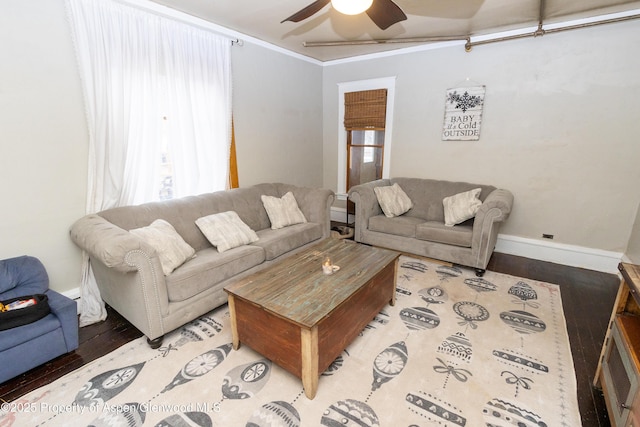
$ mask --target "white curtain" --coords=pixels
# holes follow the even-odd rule
[[[173,175],[176,197],[225,189],[228,177],[228,164],[231,135],[231,101],[230,40],[207,31],[111,0],[65,0],[82,81],[89,134],[88,185],[86,212],[93,213],[113,207],[140,203],[158,199],[160,186],[159,173],[163,130],[174,165]],[[85,254],[84,258],[80,324],[84,326],[105,319],[106,312]]]
[[[231,135],[231,89],[230,40],[214,36],[210,33],[169,20],[163,20],[162,25],[162,42],[164,58],[163,64],[167,74],[166,101],[166,110],[169,150],[173,161],[174,173],[174,196],[178,197],[209,192],[213,189],[225,189],[228,182]],[[189,141],[189,150],[184,150],[184,141]],[[212,144],[211,140],[225,143]]]

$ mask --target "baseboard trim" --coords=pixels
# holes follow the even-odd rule
[[[584,247],[557,243],[509,235],[499,234],[495,250],[497,252],[565,265],[614,274],[618,272],[617,266],[623,258],[624,254],[619,252],[607,251]]]
[[[57,291],[61,294],[77,302],[77,311],[79,315],[80,313],[81,287],[77,287],[64,291]]]
[[[65,291],[57,291],[61,294],[73,300],[77,300],[81,298],[81,291],[80,287],[76,287]]]
[[[345,219],[347,224],[352,224],[355,220],[355,215],[349,215],[347,220],[347,212],[346,208],[335,207],[331,207],[330,216],[331,221],[339,222],[341,223],[345,223]]]
[[[575,267],[609,273],[618,274],[618,264],[627,258],[623,253],[564,244],[510,235],[499,234],[496,245],[495,251],[502,253],[513,255]],[[331,221],[345,222],[346,214],[346,208],[336,207],[331,207]],[[355,222],[355,217],[349,216],[349,223]]]

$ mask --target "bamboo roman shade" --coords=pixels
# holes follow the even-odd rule
[[[386,114],[386,107],[387,89],[379,89],[375,90],[371,90],[345,93],[345,104],[344,125],[346,130],[371,129],[381,130],[385,128]]]

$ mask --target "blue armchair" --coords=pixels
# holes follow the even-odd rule
[[[43,294],[47,295],[51,313],[41,319],[26,325],[0,331],[0,383],[5,381],[44,363],[56,357],[74,350],[78,347],[78,329],[77,306],[76,302],[54,291],[49,289],[49,279],[45,267],[36,257],[23,256],[0,261],[0,301],[4,301],[12,298],[37,294]]]

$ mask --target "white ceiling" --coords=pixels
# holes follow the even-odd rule
[[[303,42],[356,41],[417,38],[440,36],[453,36],[474,37],[506,31],[535,28],[539,24],[542,1],[543,17],[543,27],[564,22],[610,14],[631,11],[636,14],[640,8],[640,1],[616,0],[393,0],[407,14],[407,20],[394,24],[384,31],[378,28],[366,14],[351,16],[342,15],[328,5],[309,18],[298,23],[281,21],[313,2],[313,0],[151,0],[154,2],[199,18],[217,25],[319,61],[327,61],[415,46],[422,43],[404,43],[319,47],[304,47]]]

